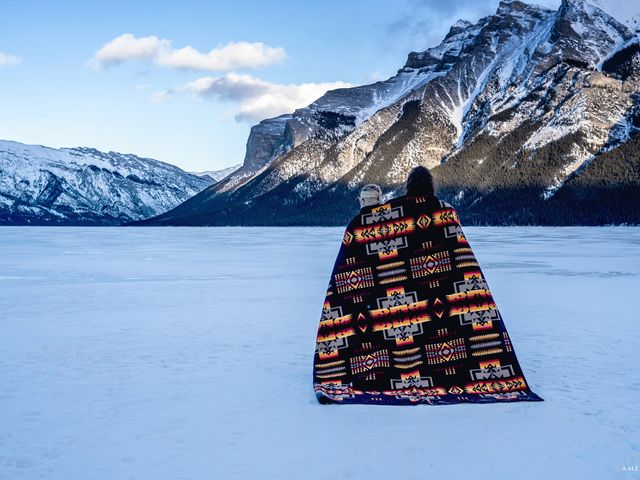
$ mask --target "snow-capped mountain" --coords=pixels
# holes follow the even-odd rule
[[[635,193],[640,187],[637,132],[640,127],[640,49],[637,29],[632,28],[640,10],[640,3],[608,0],[564,0],[556,11],[516,1],[502,1],[495,13],[476,22],[457,21],[439,46],[410,54],[404,66],[391,79],[364,86],[332,90],[308,106],[288,115],[266,120],[252,129],[243,168],[169,212],[147,222],[153,224],[342,224],[356,212],[355,192],[363,183],[380,183],[390,196],[400,192],[406,173],[419,163],[432,169],[440,196],[459,207],[464,223],[541,224],[640,222],[640,201]],[[617,206],[621,200],[629,203],[625,209]]]
[[[243,165],[238,164],[223,169],[211,171],[212,170],[197,172],[188,172],[197,176],[208,179],[213,183],[218,182],[237,170]]]
[[[114,225],[147,218],[167,211],[210,185],[211,181],[188,173],[172,165],[155,160],[114,152],[105,153],[91,148],[50,148],[38,145],[28,145],[12,141],[0,140],[0,224],[35,224]]]

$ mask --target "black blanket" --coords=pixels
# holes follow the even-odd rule
[[[402,196],[375,207],[365,207],[347,226],[326,294],[318,331],[313,373],[316,396],[321,403],[425,404],[445,404],[467,402],[541,401],[540,397],[531,391],[519,364],[511,341],[482,271],[460,225],[455,208],[434,196],[419,197]]]

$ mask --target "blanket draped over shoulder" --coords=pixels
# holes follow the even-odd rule
[[[461,227],[455,208],[433,195],[421,197],[401,196],[376,207],[365,207],[347,226],[331,277],[318,330],[313,372],[316,397],[322,403],[416,404],[445,404],[469,402],[541,401],[540,397],[531,391],[519,364],[511,341],[482,271]]]

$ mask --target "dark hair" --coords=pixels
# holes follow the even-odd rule
[[[405,185],[407,195],[434,195],[434,189],[433,178],[429,170],[422,166],[418,166],[413,168],[407,177],[406,186]]]

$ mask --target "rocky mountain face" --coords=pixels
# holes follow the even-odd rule
[[[198,225],[344,224],[357,210],[356,193],[364,183],[380,183],[389,196],[402,194],[402,184],[410,168],[423,164],[433,171],[438,195],[456,206],[465,224],[585,224],[640,223],[638,131],[640,127],[640,52],[638,32],[634,30],[640,4],[625,3],[624,19],[616,0],[564,0],[557,11],[515,1],[501,2],[497,12],[474,23],[459,20],[437,47],[410,53],[404,66],[390,79],[369,85],[330,91],[307,107],[287,115],[263,121],[252,129],[243,167],[219,183],[212,186],[172,210],[149,220],[145,224]]]
[[[116,225],[142,219],[163,213],[211,185],[212,181],[185,172],[177,167],[155,160],[114,152],[105,153],[91,148],[67,148],[57,149],[2,140],[0,144],[0,224],[63,225]]]

